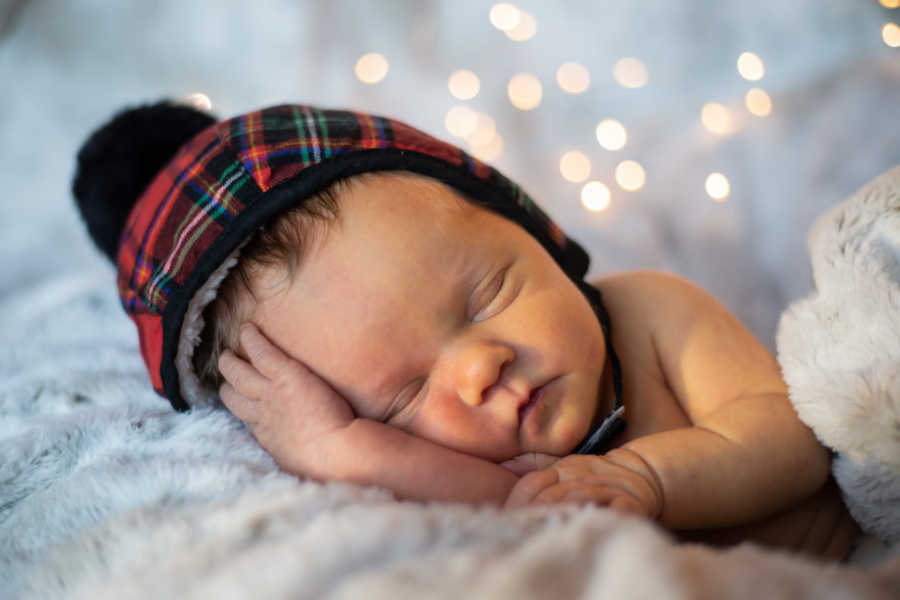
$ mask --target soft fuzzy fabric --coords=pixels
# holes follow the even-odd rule
[[[821,441],[838,453],[832,469],[853,515],[866,531],[887,542],[900,542],[900,166],[887,172],[820,217],[811,228],[808,239],[816,290],[806,298],[796,302],[782,315],[777,336],[778,357],[795,406],[801,418],[814,430]]]
[[[455,505],[401,503],[382,490],[301,481],[281,473],[240,423],[223,411],[202,408],[178,415],[152,392],[128,320],[121,314],[108,270],[101,266],[91,273],[73,273],[0,297],[0,328],[8,343],[0,348],[0,598],[368,598],[658,598],[665,600],[704,598],[805,598],[890,599],[900,594],[900,557],[871,537],[855,554],[852,565],[829,565],[747,544],[727,551],[674,543],[666,532],[646,521],[619,518],[603,508],[555,507],[508,512]],[[862,466],[870,459],[886,468],[882,480],[867,471],[865,500],[896,490],[896,471],[889,471],[891,437],[875,440],[885,413],[842,411],[840,364],[872,365],[892,351],[888,348],[858,355],[846,350],[830,363],[833,381],[797,408],[806,419],[817,410],[821,421],[807,420],[822,438]],[[806,368],[799,356],[830,356],[807,329],[793,337],[782,328],[781,359],[799,374]],[[856,320],[842,341],[871,321],[885,323],[868,296],[862,312],[851,300],[834,309],[832,323]],[[838,471],[839,480],[851,501],[856,493]],[[855,403],[869,402],[885,396],[855,394]]]

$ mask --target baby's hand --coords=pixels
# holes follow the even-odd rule
[[[258,442],[276,461],[283,470],[296,474],[315,475],[317,470],[317,440],[350,424],[355,417],[349,403],[302,363],[288,356],[273,344],[251,323],[241,326],[240,340],[252,364],[246,362],[227,349],[219,359],[218,366],[226,381],[220,388],[220,396],[227,408],[237,417],[248,424]]]
[[[592,503],[656,520],[662,512],[663,502],[662,489],[657,479],[638,455],[624,447],[610,451],[606,456],[584,455],[569,455],[543,468],[551,457],[537,454],[530,459],[538,470],[534,470],[521,477],[508,496],[505,507],[569,502],[582,503]],[[522,472],[523,458],[518,456],[515,470]],[[513,465],[503,465],[512,470]]]

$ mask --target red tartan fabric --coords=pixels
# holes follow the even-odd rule
[[[184,145],[148,186],[130,213],[120,240],[118,258],[118,287],[122,305],[139,330],[141,352],[157,392],[170,399],[177,408],[186,408],[173,381],[172,347],[178,340],[166,334],[167,327],[180,330],[186,298],[182,297],[177,310],[166,310],[173,298],[193,295],[203,282],[194,280],[185,288],[192,274],[216,246],[228,237],[234,246],[234,233],[249,213],[262,213],[270,191],[284,183],[297,181],[312,167],[375,151],[401,151],[395,169],[404,169],[403,152],[433,158],[470,177],[490,183],[515,205],[562,250],[573,243],[518,187],[489,166],[472,158],[460,149],[395,120],[355,112],[326,110],[300,105],[282,105],[256,111],[214,124]],[[209,264],[197,272],[207,272]]]

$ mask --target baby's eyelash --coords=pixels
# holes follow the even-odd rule
[[[421,377],[412,381],[399,392],[389,407],[386,415],[383,421],[388,422],[402,411],[421,393],[427,382],[427,377]]]
[[[479,322],[488,319],[501,311],[497,310],[489,314],[485,315],[481,314],[486,310],[489,309],[499,295],[500,296],[506,286],[507,279],[507,275],[509,271],[509,266],[506,266],[494,276],[484,291],[479,296],[484,298],[483,300],[479,299],[478,303],[480,306],[479,310],[470,318],[474,322]]]

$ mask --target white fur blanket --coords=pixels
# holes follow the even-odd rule
[[[130,325],[117,304],[109,270],[82,271],[0,296],[0,327],[5,343],[0,350],[0,597],[7,598],[458,598],[896,598],[900,591],[900,556],[876,541],[897,542],[900,439],[900,330],[897,325],[900,296],[900,169],[895,169],[825,216],[812,229],[810,241],[818,291],[785,312],[778,336],[779,356],[800,415],[839,456],[834,468],[854,513],[872,535],[850,565],[828,565],[747,544],[724,552],[675,542],[657,526],[596,508],[556,507],[509,512],[453,505],[397,503],[386,492],[347,485],[304,482],[280,473],[240,424],[224,412],[203,410],[175,415],[149,388]],[[865,566],[865,547],[880,551],[878,565]]]
[[[783,313],[777,336],[778,356],[796,410],[824,444],[839,453],[832,467],[853,516],[866,531],[886,541],[900,545],[900,165],[858,190],[852,197],[823,214],[812,226],[808,238],[816,290]]]

